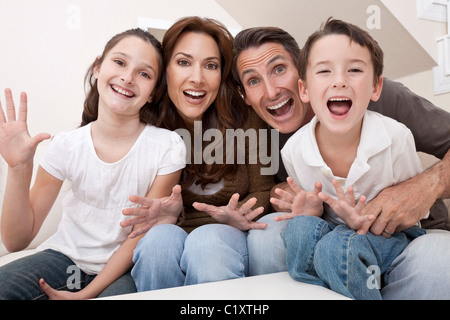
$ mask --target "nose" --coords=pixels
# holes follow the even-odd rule
[[[340,88],[346,88],[348,87],[348,83],[345,74],[341,73],[336,73],[334,78],[332,82],[332,87],[337,89]]]
[[[203,68],[199,65],[195,65],[191,70],[193,71],[190,73],[189,80],[193,83],[197,85],[203,82]]]
[[[121,80],[126,84],[132,84],[134,81],[134,74],[132,70],[124,70],[121,76]]]
[[[266,97],[272,100],[276,100],[280,91],[275,81],[271,81],[270,79],[267,79],[264,81],[265,85]]]

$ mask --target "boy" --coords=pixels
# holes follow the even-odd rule
[[[382,89],[383,52],[377,43],[368,33],[357,27],[339,20],[329,19],[322,29],[309,37],[301,53],[298,66],[300,78],[299,84],[300,96],[304,103],[310,103],[316,115],[310,123],[302,128],[290,138],[281,152],[284,164],[290,177],[288,181],[296,195],[293,199],[285,192],[281,192],[286,201],[292,201],[292,212],[283,218],[295,216],[289,223],[283,235],[287,251],[286,260],[289,273],[296,280],[324,286],[349,297],[357,299],[381,299],[377,277],[385,271],[411,240],[425,233],[423,229],[413,227],[396,233],[387,226],[384,232],[389,238],[369,234],[362,235],[357,233],[364,223],[375,218],[361,215],[366,199],[370,200],[385,188],[417,175],[422,170],[417,156],[412,135],[404,125],[367,109],[370,100],[378,100]],[[360,199],[355,206],[355,197]]]

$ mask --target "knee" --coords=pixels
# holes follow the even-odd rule
[[[167,257],[175,255],[181,255],[182,250],[187,234],[184,230],[177,226],[169,224],[161,224],[163,225],[158,225],[149,230],[145,236],[139,241],[134,251],[133,261],[136,263],[143,260],[149,260],[156,261],[163,260]]]
[[[326,221],[318,217],[312,216],[297,216],[290,220],[283,234],[283,239],[286,247],[293,246],[301,245],[303,243],[314,243],[318,241],[323,235],[324,229],[327,225]]]

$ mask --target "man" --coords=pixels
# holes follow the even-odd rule
[[[425,228],[449,229],[447,210],[440,199],[450,197],[450,114],[414,94],[399,83],[384,79],[384,87],[379,101],[370,105],[370,109],[391,117],[403,123],[412,131],[416,141],[417,150],[433,154],[443,160],[414,178],[384,190],[366,206],[363,213],[378,216],[374,222],[365,226],[365,230],[377,235],[388,236],[396,231],[404,230],[419,221],[431,210],[430,218],[421,222]],[[302,103],[299,96],[298,83],[297,58],[300,50],[294,38],[283,30],[271,27],[246,29],[237,35],[235,41],[234,75],[244,99],[269,126],[280,131],[280,149],[291,134],[310,121],[314,115],[310,106]],[[450,272],[442,272],[450,263],[450,232],[430,233],[412,242],[394,262],[391,271],[387,273],[382,294],[384,299],[449,299]],[[280,213],[275,213],[264,217],[258,221],[268,223],[266,230],[250,230],[248,238],[250,265],[250,275],[285,271],[285,249],[281,237],[287,222],[273,220]],[[281,167],[278,176],[282,184],[275,186],[287,189],[285,169]]]

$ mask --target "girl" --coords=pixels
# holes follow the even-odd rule
[[[27,110],[26,93],[21,94],[19,116],[17,122],[11,91],[5,89],[7,120],[0,105],[0,153],[8,164],[8,176],[3,209],[1,230],[4,243],[9,251],[17,251],[27,247],[38,232],[57,196],[65,179],[72,183],[71,190],[63,202],[63,216],[56,234],[37,248],[38,253],[11,263],[0,269],[0,299],[29,299],[54,298],[81,299],[97,297],[101,293],[108,295],[129,292],[134,284],[127,273],[132,265],[132,254],[139,238],[127,239],[132,227],[122,228],[119,223],[124,219],[121,211],[133,205],[130,200],[136,200],[136,195],[155,199],[169,196],[173,187],[173,197],[179,197],[179,187],[175,188],[185,162],[184,157],[185,147],[180,137],[175,133],[146,124],[153,122],[151,102],[154,90],[160,83],[163,70],[160,43],[150,34],[137,28],[117,35],[108,42],[101,57],[96,60],[88,71],[86,81],[90,89],[86,98],[81,127],[71,132],[61,133],[54,138],[38,169],[34,185],[30,191],[34,152],[41,141],[50,138],[50,134],[40,134],[33,138],[29,135],[26,122]],[[167,215],[155,215],[155,223],[175,223],[181,210],[179,206]],[[66,289],[76,289],[75,293],[64,291],[57,291],[51,288]],[[74,264],[80,269],[74,273]]]

